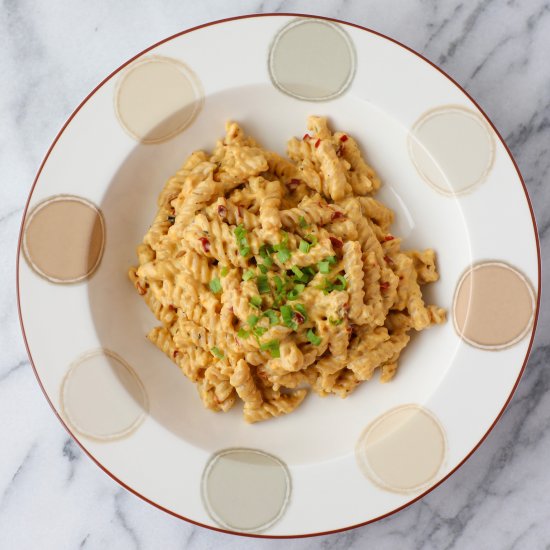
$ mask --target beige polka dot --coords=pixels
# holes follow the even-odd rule
[[[85,436],[102,440],[116,439],[126,436],[134,431],[143,420],[148,409],[148,401],[146,392],[140,380],[133,370],[122,358],[109,350],[99,350],[88,353],[73,363],[63,381],[61,391],[61,407],[65,418],[74,430]]]
[[[29,215],[26,223],[23,241],[23,252],[29,264],[38,274],[52,282],[59,283],[74,283],[85,279],[92,274],[99,264],[103,253],[105,238],[105,228],[103,218],[98,208],[90,202],[80,197],[60,195],[49,199],[39,204]]]
[[[471,345],[485,349],[499,350],[510,346],[521,340],[529,331],[533,323],[535,308],[535,294],[529,282],[520,272],[508,265],[500,262],[485,262],[469,268],[460,280],[455,293],[453,308],[453,318],[455,327],[460,336]]]
[[[132,64],[121,77],[116,90],[115,105],[118,118],[122,125],[131,136],[144,143],[156,143],[164,141],[183,131],[196,117],[203,105],[203,90],[198,78],[188,66],[178,60],[162,57],[147,57]]]
[[[446,441],[443,429],[435,417],[426,409],[416,405],[406,405],[389,411],[370,424],[361,435],[356,446],[356,456],[358,464],[363,473],[374,483],[384,489],[400,493],[416,492],[427,487],[436,480],[446,455]]]
[[[285,26],[276,36],[270,49],[268,62],[270,75],[274,85],[283,92],[299,99],[314,101],[326,100],[336,97],[345,91],[353,79],[355,68],[355,53],[351,40],[345,31],[339,26],[329,22],[307,19],[298,19]]]
[[[258,450],[248,449],[227,449],[216,454],[207,465],[202,478],[202,495],[205,506],[212,519],[222,527],[245,532],[259,532],[273,525],[283,514],[290,498],[291,485],[289,472],[283,462],[273,456]]]
[[[495,142],[492,129],[478,113],[460,106],[444,106],[432,110],[423,115],[415,124],[409,136],[409,153],[416,168],[424,180],[441,193],[448,195],[457,195],[469,191],[485,179],[493,166],[495,151]]]

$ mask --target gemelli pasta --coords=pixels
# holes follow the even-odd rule
[[[211,155],[201,151],[193,152],[174,176],[168,180],[158,199],[158,212],[137,251],[138,265],[129,269],[129,278],[161,324],[147,335],[195,384],[206,408],[227,412],[237,401],[242,401],[245,421],[255,422],[286,414],[297,408],[310,390],[323,397],[333,393],[344,398],[379,369],[382,383],[393,379],[401,352],[409,342],[411,333],[445,321],[445,311],[437,306],[424,304],[421,287],[438,279],[434,250],[401,251],[401,240],[390,232],[394,212],[373,197],[381,184],[374,171],[365,161],[354,138],[342,132],[331,132],[324,117],[310,116],[307,132],[302,139],[292,138],[288,143],[288,159],[262,148],[234,122],[227,123],[225,139],[218,141]]]

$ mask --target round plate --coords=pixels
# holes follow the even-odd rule
[[[412,50],[371,30],[333,20],[286,14],[233,18],[191,29],[147,49],[111,74],[79,106],[53,142],[33,184],[22,227],[18,267],[18,289],[21,324],[36,376],[56,414],[90,457],[124,487],[167,512],[205,527],[260,536],[304,536],[346,529],[384,517],[413,502],[446,478],[475,450],[502,413],[520,379],[531,345],[538,309],[540,261],[535,223],[522,178],[503,140],[473,100],[447,76]],[[212,148],[227,119],[236,120],[265,147],[283,153],[288,137],[302,135],[308,114],[328,115],[332,127],[353,134],[384,183],[378,197],[396,211],[395,234],[404,237],[404,248],[435,248],[441,277],[427,292],[427,299],[448,309],[449,322],[415,336],[403,356],[399,374],[390,384],[366,383],[347,399],[309,397],[297,412],[259,425],[245,425],[238,410],[218,415],[204,409],[194,387],[144,336],[155,320],[126,278],[127,268],[135,262],[135,248],[153,218],[158,192],[192,150]]]

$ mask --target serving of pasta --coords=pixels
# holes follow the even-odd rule
[[[304,400],[309,388],[321,396],[333,394],[346,398],[362,381],[370,380],[378,368],[382,383],[393,379],[400,354],[410,340],[410,333],[445,321],[445,310],[423,302],[421,285],[438,280],[433,249],[401,251],[401,240],[389,232],[395,214],[373,197],[381,184],[373,169],[365,162],[354,138],[342,132],[331,132],[324,117],[311,116],[303,139],[292,138],[288,143],[288,159],[262,148],[233,121],[226,124],[226,134],[210,155],[202,151],[193,152],[162,190],[158,200],[158,213],[137,250],[139,266],[130,268],[129,277],[161,324],[147,335],[196,384],[204,406],[215,411],[227,411],[240,399],[244,404],[244,420],[256,422],[292,412]]]

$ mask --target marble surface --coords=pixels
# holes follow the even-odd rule
[[[321,0],[313,1],[256,0],[170,0],[154,2],[123,0],[116,2],[5,0],[0,4],[0,175],[0,243],[3,256],[0,266],[0,419],[0,549],[134,548],[139,549],[273,548],[482,549],[550,549],[550,479],[547,463],[550,452],[550,306],[543,300],[535,348],[518,391],[502,419],[475,455],[450,479],[418,503],[389,519],[344,533],[319,538],[287,541],[253,540],[216,533],[169,517],[121,488],[85,457],[55,418],[40,391],[29,364],[20,334],[15,295],[15,255],[22,209],[39,164],[56,133],[78,103],[105,76],[138,51],[167,36],[200,23],[246,13],[282,11],[321,14],[355,22],[394,37],[427,56],[464,85],[492,119],[510,146],[528,185],[538,220],[544,261],[550,259],[550,13],[550,5],[544,0],[443,0]],[[550,282],[550,269],[543,278],[543,284]]]

